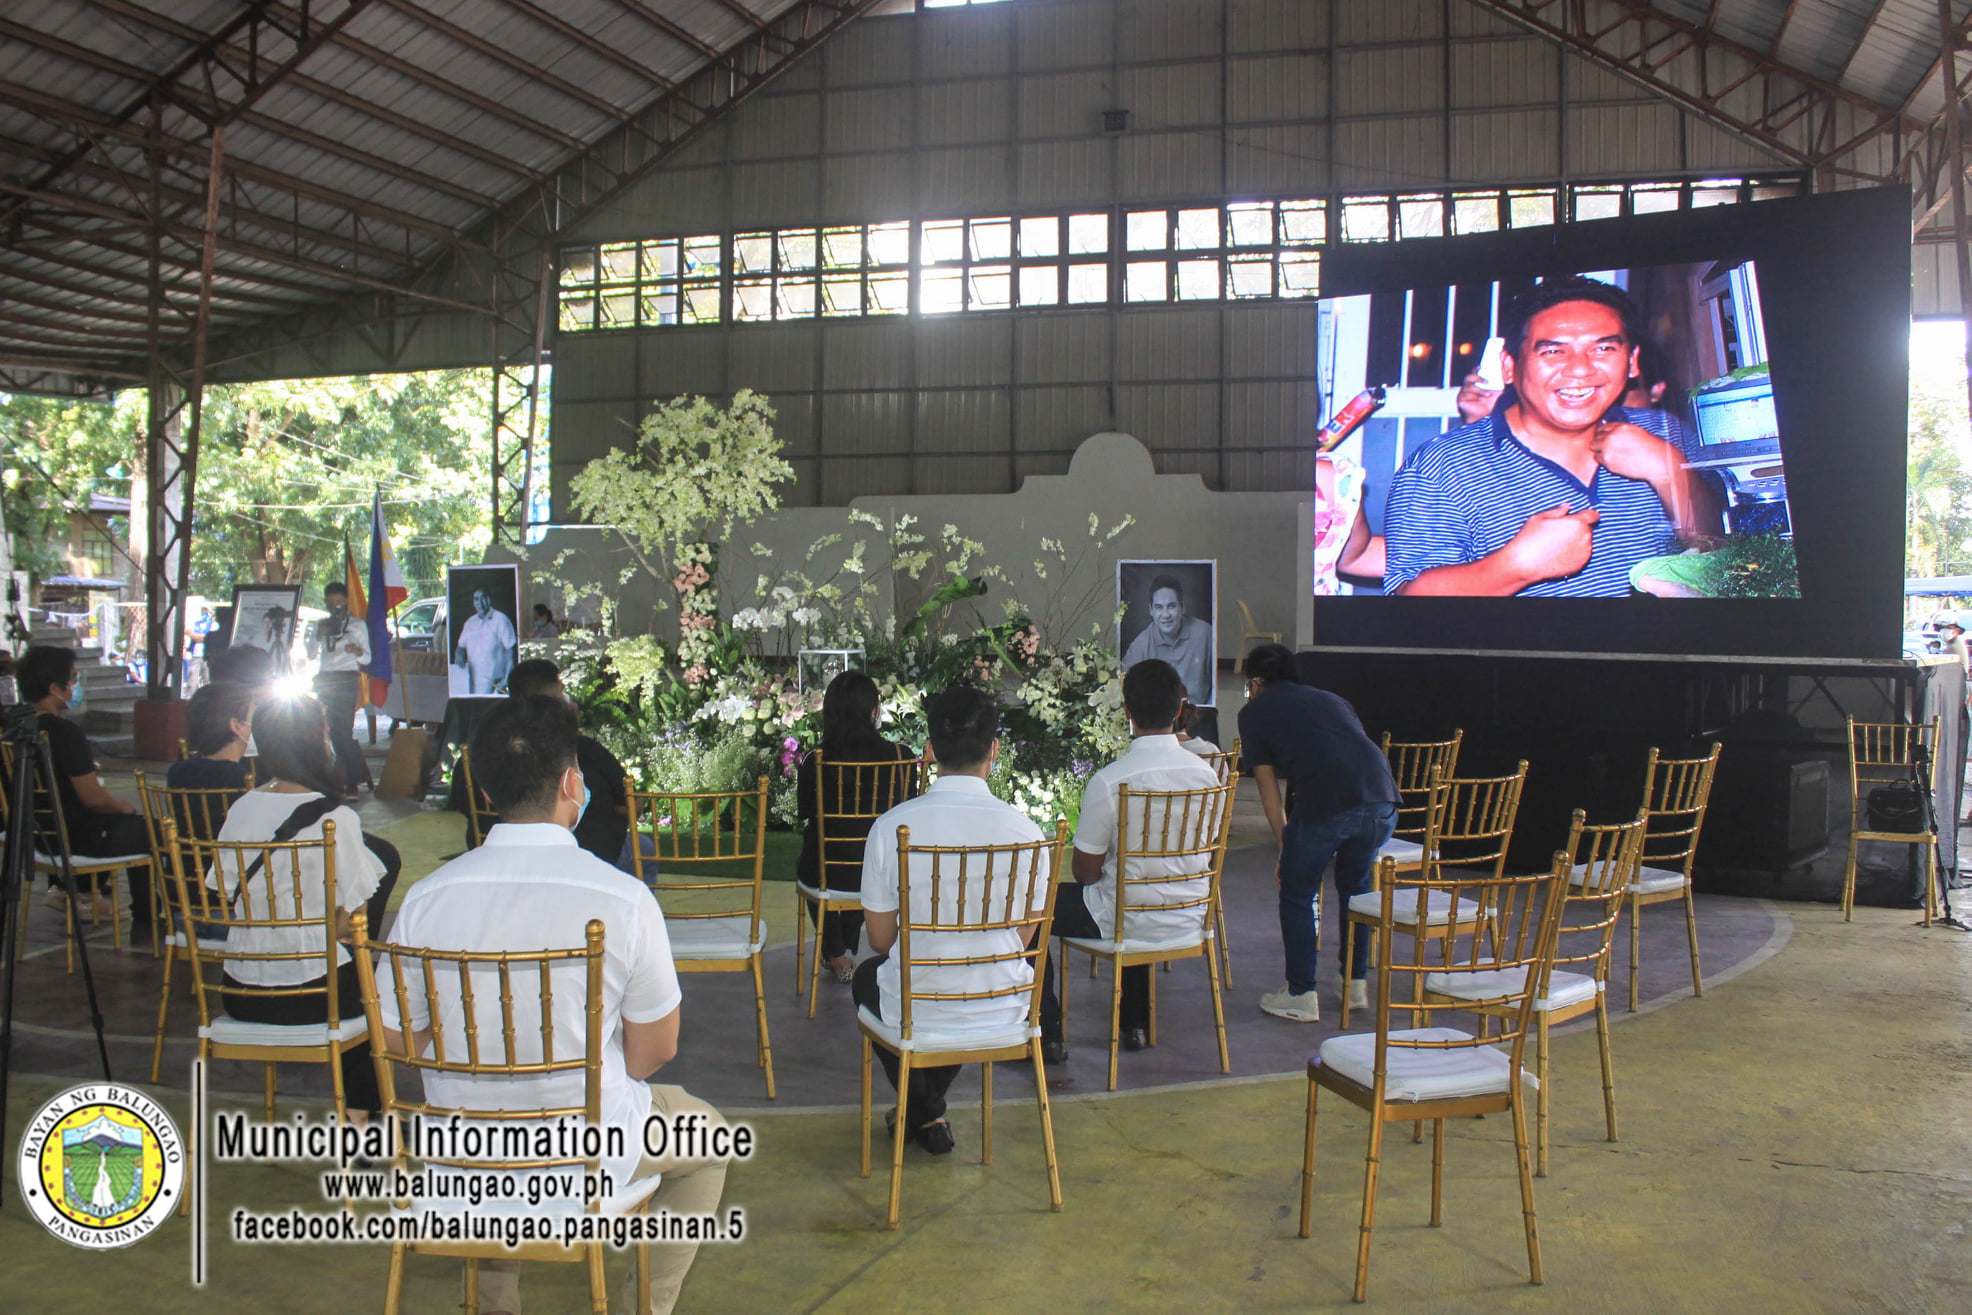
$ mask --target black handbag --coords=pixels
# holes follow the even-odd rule
[[[1865,799],[1867,829],[1878,832],[1914,834],[1925,832],[1923,798],[1917,786],[1909,782],[1891,782],[1871,789]]]

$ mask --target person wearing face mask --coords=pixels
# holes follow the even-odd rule
[[[323,839],[325,822],[335,822],[336,911],[343,936],[350,934],[350,913],[362,908],[372,928],[380,927],[402,863],[394,846],[365,833],[358,815],[343,800],[322,704],[310,695],[276,699],[254,711],[253,727],[264,782],[232,803],[216,839],[244,843]],[[226,1013],[237,1020],[287,1025],[326,1022],[325,995],[275,995],[266,991],[320,984],[326,976],[318,927],[232,926],[227,933],[227,949],[242,954],[315,954],[288,960],[228,959],[224,979]],[[325,873],[320,850],[300,850],[298,881],[282,878],[272,882],[275,917],[316,919],[324,915]],[[381,1101],[367,1043],[344,1053],[341,1062],[346,1103],[351,1111],[378,1111]],[[343,1019],[361,1017],[363,1005],[348,949],[338,945],[338,1014]]]
[[[727,1162],[707,1156],[647,1154],[646,1119],[696,1116],[705,1128],[723,1126],[719,1112],[678,1086],[649,1084],[645,1080],[677,1055],[682,998],[663,913],[648,887],[580,849],[570,829],[583,809],[586,782],[578,763],[576,717],[566,698],[537,694],[506,699],[484,715],[469,744],[475,780],[500,818],[481,846],[438,868],[408,893],[390,937],[398,944],[478,953],[580,948],[591,919],[605,924],[601,1017],[601,1123],[624,1130],[625,1153],[602,1156],[602,1168],[618,1185],[661,1174],[649,1213],[687,1219],[713,1213],[722,1195]],[[428,1072],[423,1097],[435,1107],[461,1111],[581,1107],[582,1073],[491,1079]],[[581,1056],[586,1048],[586,1008],[582,964],[554,968],[552,1036],[556,1056]],[[648,1310],[670,1313],[697,1251],[696,1241],[651,1245]],[[517,1260],[480,1260],[480,1310],[489,1314],[521,1311]],[[385,991],[381,1002],[387,1051],[404,1054],[407,1042],[425,1053],[432,1044],[429,1017],[400,1018],[397,998]],[[512,1001],[513,1036],[540,1038],[540,992],[516,985]],[[463,1005],[455,987],[441,981],[436,1008],[453,1045],[463,1025]],[[480,1004],[481,1049],[499,1054],[500,1013]]]
[[[587,791],[572,830],[580,847],[615,866],[624,858],[629,816],[625,769],[609,749],[587,735],[578,734],[576,751]],[[579,715],[580,710],[562,683],[557,664],[547,659],[529,659],[516,665],[508,677],[511,697],[545,697],[562,701]],[[454,772],[448,808],[463,815],[466,809],[464,772]],[[489,806],[482,800],[482,812]]]
[[[308,647],[309,656],[319,659],[313,687],[326,713],[338,768],[347,791],[352,797],[359,786],[375,784],[353,730],[360,688],[361,667],[371,660],[369,635],[364,620],[350,613],[347,586],[332,581],[324,588],[324,601],[330,616],[312,627]]]
[[[1508,387],[1488,417],[1427,444],[1410,457],[1392,484],[1385,512],[1385,589],[1402,595],[1628,597],[1630,571],[1640,560],[1703,542],[1720,531],[1717,504],[1677,447],[1651,431],[1623,408],[1644,337],[1636,307],[1619,288],[1582,277],[1546,280],[1523,298],[1508,325],[1502,367]]]
[[[189,755],[171,764],[165,782],[170,789],[247,790],[247,775],[244,759],[251,735],[255,698],[251,687],[226,681],[201,687],[189,702],[186,714],[186,746]]]

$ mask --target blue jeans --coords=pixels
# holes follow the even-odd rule
[[[1365,803],[1319,820],[1290,819],[1284,829],[1279,866],[1279,916],[1284,944],[1289,992],[1300,994],[1315,989],[1319,930],[1319,904],[1323,872],[1334,859],[1336,893],[1345,906],[1349,897],[1369,890],[1376,852],[1393,834],[1398,807],[1395,803]],[[1369,932],[1365,926],[1354,928],[1354,976],[1364,978],[1369,955]]]

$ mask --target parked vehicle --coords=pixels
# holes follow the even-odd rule
[[[447,602],[446,597],[439,596],[419,600],[398,610],[396,614],[396,633],[399,648],[404,651],[425,652],[443,648],[442,631],[446,624]]]

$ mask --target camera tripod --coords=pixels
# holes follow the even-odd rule
[[[1911,783],[1921,803],[1921,814],[1926,830],[1932,835],[1933,869],[1939,892],[1941,915],[1935,922],[1960,931],[1972,931],[1972,926],[1955,916],[1950,895],[1955,872],[1945,864],[1934,795],[1929,785],[1932,778],[1931,749],[1920,741],[1912,745]]]
[[[20,935],[26,900],[33,884],[36,780],[42,783],[55,807],[54,826],[62,826],[52,753],[39,731],[37,715],[29,705],[16,705],[0,710],[0,741],[13,749],[13,771],[4,784],[8,791],[9,826],[0,859],[0,954],[5,960],[4,974],[0,976],[0,1147],[11,1149],[6,1127],[17,966],[14,938]],[[85,941],[77,923],[74,938],[105,1083],[112,1080],[103,1022]],[[71,919],[75,918],[78,905],[76,880],[67,844],[56,850],[61,856],[60,886],[67,896]],[[0,1200],[4,1190],[5,1164],[0,1162]]]

